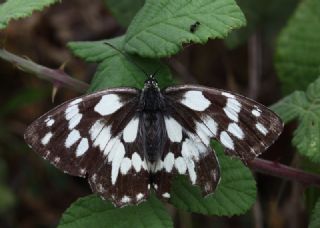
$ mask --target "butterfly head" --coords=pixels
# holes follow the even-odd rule
[[[151,88],[159,90],[158,83],[156,79],[154,78],[154,74],[153,74],[149,76],[148,79],[145,80],[144,85],[144,89],[149,89]]]

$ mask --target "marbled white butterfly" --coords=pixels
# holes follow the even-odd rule
[[[150,76],[146,81],[142,90],[131,88],[120,88],[108,89],[80,97],[64,103],[45,114],[30,125],[25,134],[25,140],[34,150],[58,168],[69,174],[82,177],[87,177],[93,192],[98,193],[102,198],[110,200],[117,206],[124,206],[130,204],[137,204],[147,199],[152,188],[158,196],[167,201],[170,197],[170,190],[172,177],[179,174],[188,175],[190,183],[200,186],[204,196],[213,193],[220,180],[219,164],[216,155],[210,147],[210,138],[215,139],[223,145],[227,154],[239,158],[244,162],[253,159],[267,149],[277,138],[283,129],[283,125],[279,117],[266,107],[243,96],[217,89],[194,85],[185,85],[175,86],[160,90],[154,77]]]

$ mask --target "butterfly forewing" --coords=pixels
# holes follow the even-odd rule
[[[278,137],[282,131],[283,125],[279,117],[266,107],[248,98],[232,93],[216,89],[198,86],[186,85],[182,86],[170,87],[164,91],[165,96],[169,102],[174,104],[175,109],[189,122],[193,124],[193,128],[200,137],[207,131],[211,133],[210,137],[219,141],[224,147],[227,154],[238,157],[244,161],[251,160],[266,150]]]

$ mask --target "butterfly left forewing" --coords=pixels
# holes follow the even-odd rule
[[[183,110],[182,113],[186,113],[190,116],[189,120],[199,126],[198,128],[208,130],[212,133],[211,137],[219,141],[224,147],[227,154],[238,157],[245,161],[253,159],[267,149],[278,137],[282,131],[283,125],[279,117],[266,107],[250,99],[243,96],[221,90],[199,86],[187,85],[168,88],[163,92],[169,103],[173,103],[173,107],[177,110]],[[201,130],[197,134],[201,137]]]

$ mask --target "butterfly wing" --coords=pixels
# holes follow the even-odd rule
[[[138,138],[134,139],[133,131],[128,131],[127,126],[131,126],[131,130],[135,128],[136,124],[131,122],[136,119],[135,117],[137,106],[139,91],[131,88],[120,88],[116,89],[110,89],[84,96],[78,98],[64,103],[50,111],[38,119],[27,128],[25,135],[25,140],[31,148],[58,168],[67,173],[72,175],[84,177],[88,176],[90,185],[93,191],[105,198],[109,199],[118,206],[126,204],[135,204],[145,200],[148,196],[148,172],[146,171],[143,159],[143,154],[133,146]],[[135,190],[126,187],[130,185],[135,186]],[[129,137],[131,140],[124,141],[124,137]],[[132,161],[135,161],[135,166],[132,166]]]
[[[217,89],[193,85],[184,85],[166,88],[163,92],[169,104],[170,102],[177,112],[182,113],[188,113],[188,115],[184,115],[189,124],[191,124],[200,138],[206,142],[210,138],[214,138],[224,146],[226,154],[237,157],[244,161],[253,159],[267,149],[278,137],[282,131],[283,127],[283,123],[276,114],[266,107],[246,97],[236,94]]]

